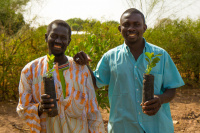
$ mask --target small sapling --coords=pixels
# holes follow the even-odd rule
[[[147,67],[145,72],[146,72],[143,76],[143,93],[142,100],[142,104],[143,106],[145,102],[154,98],[154,76],[151,74],[150,73],[152,69],[152,68],[156,66],[156,62],[157,64],[160,60],[161,59],[157,56],[162,56],[162,54],[153,55],[155,54],[153,53],[145,52],[145,56],[146,54],[147,58],[145,58],[148,63]]]
[[[48,65],[48,69],[46,73],[44,74],[47,74],[43,77],[44,85],[45,94],[51,95],[50,96],[50,98],[54,100],[53,101],[54,107],[50,109],[52,109],[52,111],[48,112],[48,116],[51,117],[56,117],[54,116],[58,115],[57,105],[56,98],[55,83],[54,85],[53,71],[56,69],[53,69],[55,56],[52,53],[51,56],[48,54],[47,55],[48,60],[47,61]]]

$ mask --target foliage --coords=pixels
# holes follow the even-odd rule
[[[6,32],[7,34],[12,35],[16,33],[25,24],[24,18],[21,12],[19,12],[22,8],[29,0],[1,0],[0,3],[0,8],[1,6],[0,13],[0,30],[2,30]]]
[[[200,66],[200,58],[198,58],[200,55],[200,25],[200,19],[194,21],[188,18],[189,19],[178,20],[180,19],[174,20],[167,20],[172,22],[168,23],[162,24],[157,23],[160,25],[154,28],[151,28],[146,31],[145,36],[146,40],[165,49],[170,55],[178,68],[180,73],[187,85],[191,85],[195,84],[192,82],[196,82],[198,84],[199,80]]]
[[[47,60],[48,65],[48,69],[46,73],[45,73],[47,78],[49,78],[53,77],[53,71],[56,69],[53,69],[55,57],[52,53],[51,55],[47,54],[48,62]]]
[[[165,49],[169,53],[179,70],[187,85],[191,85],[198,84],[200,80],[199,79],[200,65],[199,67],[200,59],[200,52],[200,20],[193,20],[189,19],[179,20],[171,20],[167,18],[159,21],[155,27],[147,29],[144,35],[145,39],[149,42],[159,46]],[[46,26],[41,26],[37,28],[30,28],[28,24],[24,24],[24,25],[11,35],[6,32],[6,30],[1,30],[0,33],[0,100],[7,99],[18,99],[18,86],[20,78],[20,72],[24,65],[33,60],[48,53],[47,44],[46,46],[44,35],[46,32]],[[93,61],[89,64],[94,71],[98,62],[101,58],[104,53],[113,48],[123,43],[124,41],[118,29],[119,23],[114,21],[101,22],[97,20],[93,19],[87,19],[82,21],[81,26],[83,27],[80,30],[84,31],[84,34],[72,34],[72,40],[65,53],[66,55],[73,56],[78,52],[82,50],[90,56]],[[96,91],[98,102],[101,108],[109,108],[108,95],[108,87],[105,87]]]
[[[79,18],[72,18],[70,19],[69,19],[66,21],[72,29],[74,31],[79,31],[83,30],[83,25],[85,22],[85,21]]]
[[[95,70],[97,64],[99,60],[100,60],[104,53],[113,48],[123,43],[123,39],[121,36],[120,32],[118,31],[118,27],[119,23],[115,21],[111,21],[103,22],[103,23],[94,19],[89,20],[87,19],[83,25],[83,31],[87,32],[86,33],[81,35],[77,34],[72,35],[72,40],[65,53],[67,55],[74,56],[77,52],[82,51],[83,51],[89,55],[92,60],[90,64],[91,70]],[[108,87],[103,88],[96,91],[97,97],[98,102],[101,108],[105,109],[109,108],[109,103],[107,95],[108,91]]]
[[[152,52],[153,53],[145,52],[145,55],[148,57],[146,58],[145,58],[148,63],[147,68],[145,72],[147,73],[145,74],[150,74],[150,73],[152,69],[152,68],[156,66],[156,62],[157,64],[160,60],[161,59],[157,56],[162,56],[162,54],[153,55],[155,54]]]

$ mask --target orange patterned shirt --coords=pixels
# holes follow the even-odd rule
[[[46,72],[47,68],[47,56],[43,56],[27,64],[23,69],[21,73],[19,88],[19,102],[17,107],[17,111],[20,117],[22,117],[30,127],[31,132],[35,132],[37,133],[42,132],[53,133],[104,133],[105,131],[103,122],[101,114],[99,110],[97,101],[93,85],[91,76],[87,66],[81,66],[75,63],[71,57],[67,57],[69,61],[69,69],[64,70],[63,74],[65,79],[66,88],[66,97],[64,98],[58,70],[58,64],[55,64],[54,67],[55,71],[53,73],[54,80],[56,93],[56,97],[60,100],[57,101],[58,115],[55,117],[48,117],[47,113],[44,113],[40,116],[38,116],[38,106],[41,99],[40,97],[44,92],[44,88],[43,77]]]

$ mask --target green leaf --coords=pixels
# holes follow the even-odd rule
[[[147,52],[145,52],[145,54],[151,61],[151,53]]]
[[[50,59],[50,55],[48,53],[47,55],[48,59]]]
[[[154,54],[154,52],[151,53],[151,58],[155,57]]]
[[[52,72],[56,69],[53,69],[54,61],[55,57],[52,53],[51,56],[48,54],[47,55],[48,59],[47,63],[48,63],[49,68],[46,73],[47,77],[49,78],[53,76]]]
[[[154,56],[162,56],[162,54],[160,53],[156,55]]]
[[[155,64],[159,62],[161,60],[159,59],[161,58],[157,57],[153,59],[152,63]]]
[[[147,58],[145,58],[147,62],[149,62],[151,61]]]
[[[153,55],[155,54],[152,52],[153,53],[145,52],[145,55],[149,58],[145,58],[148,63],[147,67],[146,71],[145,69],[146,74],[150,74],[150,73],[152,69],[152,68],[156,66],[156,62],[157,64],[160,60],[160,58],[156,56],[161,56],[162,54]]]
[[[51,54],[50,59],[51,63],[53,59],[54,61],[55,56],[52,54]]]

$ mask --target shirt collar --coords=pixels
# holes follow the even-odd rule
[[[123,46],[124,50],[126,53],[130,53],[130,49],[126,44],[124,41]],[[146,38],[143,38],[145,42],[145,46],[143,50],[143,52],[144,54],[147,50],[148,44],[145,39]]]

